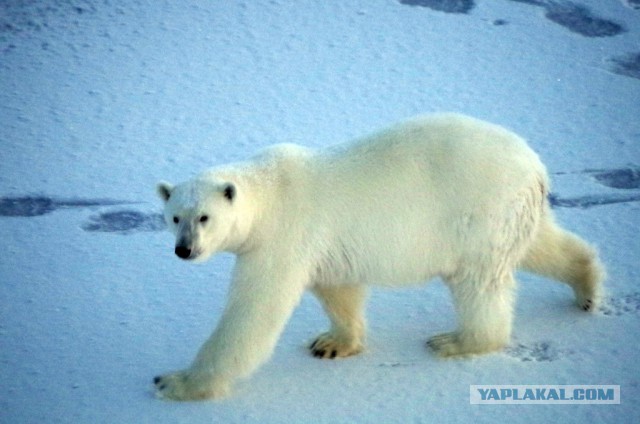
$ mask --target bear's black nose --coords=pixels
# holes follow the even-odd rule
[[[183,259],[186,259],[190,257],[191,253],[191,249],[188,248],[183,246],[177,246],[175,249],[175,254],[179,257]]]

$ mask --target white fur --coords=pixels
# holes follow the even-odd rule
[[[364,307],[367,285],[380,284],[399,286],[422,282],[439,275],[450,287],[459,319],[458,330],[431,338],[427,344],[440,356],[462,356],[501,349],[509,340],[512,319],[514,271],[521,262],[526,269],[565,281],[573,287],[582,308],[594,309],[602,276],[595,253],[581,240],[556,226],[547,202],[548,184],[546,170],[535,153],[518,136],[502,128],[464,116],[448,114],[417,118],[355,142],[318,151],[290,145],[277,146],[251,161],[216,169],[175,187],[165,183],[159,185],[168,225],[177,234],[177,243],[192,253],[189,259],[202,260],[221,250],[238,254],[227,305],[218,326],[187,370],[155,379],[160,397],[182,400],[220,397],[227,393],[235,380],[247,376],[270,357],[278,338],[305,289],[310,289],[318,296],[331,320],[331,330],[319,336],[310,348],[317,357],[342,357],[359,353],[364,347],[365,332]]]

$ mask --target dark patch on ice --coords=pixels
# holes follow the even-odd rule
[[[60,0],[38,1],[0,1],[0,52],[8,53],[17,47],[11,40],[18,34],[31,34],[42,33],[49,30],[70,29],[74,30],[80,26],[80,19],[96,12],[95,2],[91,0]],[[43,50],[47,50],[49,44],[45,42],[40,44]]]
[[[52,17],[61,22],[73,22],[68,16],[75,14],[80,15],[97,11],[91,1],[83,0],[51,0],[46,2],[20,1],[4,1],[0,3],[0,33],[17,33],[33,31],[39,31],[53,26]]]
[[[589,169],[577,172],[556,172],[555,175],[577,174],[586,174],[592,177],[599,183],[607,187],[622,190],[635,190],[640,188],[640,168],[635,165],[631,165],[625,168],[602,170]],[[550,204],[554,207],[569,207],[586,208],[603,205],[634,202],[640,201],[640,192],[634,191],[625,193],[618,192],[593,195],[588,195],[570,198],[565,198],[555,193],[550,193],[549,198]]]
[[[613,64],[611,71],[620,75],[626,76],[634,78],[640,79],[640,53],[632,53],[627,55],[619,57],[615,57],[610,60]]]
[[[122,210],[118,211],[107,212],[94,216],[90,217],[90,222],[82,226],[85,231],[94,232],[104,232],[125,234],[129,234],[135,232],[162,231],[165,227],[164,219],[162,215],[158,213],[153,213],[149,214],[133,210]]]
[[[628,7],[636,10],[640,10],[640,0],[622,0],[623,4]]]
[[[493,25],[496,26],[503,26],[508,24],[509,22],[503,19],[497,19],[493,21]]]
[[[475,2],[472,0],[399,0],[401,4],[412,6],[419,6],[442,12],[448,13],[467,14],[475,7]]]
[[[511,1],[521,3],[538,6],[543,6],[545,5],[545,1],[543,0],[509,0]]]
[[[595,195],[589,195],[571,198],[564,198],[560,197],[556,194],[553,193],[549,195],[549,200],[552,207],[584,208],[587,208],[611,204],[635,202],[640,201],[640,193],[628,194]]]
[[[620,169],[605,171],[597,171],[593,172],[594,178],[600,183],[608,187],[620,189],[635,189],[640,188],[640,168],[623,168],[625,169]]]
[[[509,0],[515,2],[543,8],[547,19],[573,32],[586,37],[606,37],[613,36],[623,33],[626,29],[622,24],[603,18],[594,15],[588,7],[566,0]],[[475,2],[471,0],[398,0],[402,4],[412,6],[419,6],[446,13],[468,14],[475,6]],[[505,25],[507,21],[500,19],[494,21],[494,25]],[[637,4],[640,0],[630,0],[630,3]],[[629,6],[635,8],[633,4]]]
[[[622,25],[609,20],[594,16],[590,10],[586,7],[572,2],[551,2],[545,6],[546,10],[545,16],[550,20],[566,28],[571,31],[587,37],[605,37],[618,35],[626,31]]]
[[[51,198],[43,197],[23,197],[19,198],[0,198],[0,216],[23,217],[30,217],[43,215],[51,212],[55,210],[59,207]]]
[[[506,354],[523,362],[551,362],[561,358],[561,352],[557,349],[549,342],[543,341],[544,342],[539,342],[532,345],[519,344],[505,348],[505,352]]]
[[[56,199],[45,196],[25,196],[23,197],[6,197],[0,198],[0,216],[9,217],[33,217],[47,214],[62,208],[79,208],[100,206],[119,205],[130,203],[131,202],[120,201],[108,199]]]
[[[560,0],[509,0],[511,1],[541,7],[545,9],[545,17],[555,23],[562,26],[571,31],[586,37],[605,37],[619,35],[627,30],[622,25],[607,19],[601,18],[594,15],[588,7],[570,1]]]
[[[608,297],[603,300],[602,305],[599,307],[599,311],[603,314],[609,316],[619,316],[634,313],[640,313],[640,292],[634,292],[629,294],[618,296]]]

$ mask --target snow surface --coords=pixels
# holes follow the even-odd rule
[[[638,229],[640,222],[640,13],[638,0],[522,0],[184,1],[53,0],[38,2],[7,0],[0,2],[0,236],[3,252],[0,266],[0,423],[386,422],[630,422],[640,416],[640,290]],[[150,380],[157,374],[185,367],[214,326],[223,306],[233,258],[222,254],[203,266],[188,265],[173,257],[171,236],[164,232],[153,187],[158,180],[181,181],[208,167],[246,157],[275,141],[323,146],[360,136],[413,114],[455,110],[506,125],[526,137],[546,162],[554,180],[554,204],[561,223],[598,246],[609,273],[606,302],[595,315],[574,308],[570,289],[553,282],[522,273],[512,345],[504,352],[469,360],[439,361],[424,348],[427,337],[455,326],[455,314],[443,283],[401,291],[375,290],[367,307],[370,326],[368,351],[358,357],[322,362],[309,355],[304,346],[328,325],[316,300],[306,296],[288,326],[271,361],[237,388],[234,396],[221,402],[173,403],[154,399]],[[620,384],[621,405],[469,405],[469,384]]]

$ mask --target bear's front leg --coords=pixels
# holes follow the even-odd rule
[[[155,378],[154,382],[158,397],[173,400],[197,400],[223,397],[229,393],[234,382],[239,378],[246,377],[269,358],[288,319],[302,296],[306,282],[304,269],[285,264],[276,264],[273,259],[260,263],[256,258],[252,261],[239,256],[230,289],[228,301],[217,328],[201,348],[191,366],[185,370]]]

